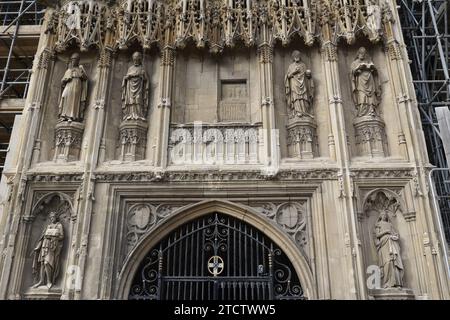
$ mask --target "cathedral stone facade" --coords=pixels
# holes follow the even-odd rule
[[[15,129],[8,165],[4,172],[3,200],[0,213],[0,299],[449,299],[449,282],[444,253],[446,249],[430,190],[429,165],[395,0],[144,0],[76,1],[45,1],[48,5],[24,114]]]

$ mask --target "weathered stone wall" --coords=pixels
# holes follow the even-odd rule
[[[21,125],[23,129],[9,167],[4,171],[6,185],[5,200],[0,209],[0,298],[110,299],[127,298],[134,273],[144,255],[161,239],[179,225],[202,215],[218,211],[243,220],[262,231],[285,251],[299,277],[306,296],[311,299],[367,299],[388,297],[449,299],[449,293],[444,251],[433,205],[428,177],[429,165],[417,111],[406,52],[399,29],[395,1],[380,1],[379,28],[367,19],[367,4],[356,2],[354,7],[332,1],[311,1],[308,8],[286,3],[291,15],[280,15],[282,1],[250,1],[250,9],[238,1],[187,2],[185,10],[181,1],[154,1],[150,10],[147,5],[127,7],[127,1],[118,1],[111,7],[98,0],[90,11],[88,1],[78,1],[79,13],[71,1],[61,1],[60,10],[48,8]],[[376,224],[386,212],[392,229],[394,242],[399,244],[404,273],[401,289],[368,287],[371,267],[380,264],[374,237]],[[34,286],[32,253],[50,222],[50,212],[55,212],[64,231],[62,239],[54,240],[61,248],[56,261],[60,270],[50,288]],[[63,73],[73,66],[73,53],[78,53],[88,79],[86,106],[83,119],[61,119],[58,113]],[[381,98],[374,107],[379,114],[364,118],[357,115],[357,103],[352,94],[352,65],[361,48],[365,46],[367,63],[373,63],[370,76],[379,75]],[[285,76],[292,63],[295,49],[311,75],[315,94],[307,99],[312,106],[312,116],[289,117],[292,105],[287,102]],[[124,119],[122,98],[125,76],[133,65],[148,76],[148,99],[136,108],[149,108],[142,119]],[[247,136],[220,140],[227,130],[246,132]],[[173,135],[177,129],[192,134],[192,141],[181,140]],[[202,139],[196,140],[194,122],[203,122]],[[67,136],[58,146],[55,137],[58,128]],[[310,12],[302,23],[297,17],[306,10]],[[208,152],[213,161],[202,161]],[[197,19],[198,10],[204,10],[201,19]],[[357,17],[347,13],[358,9]],[[66,23],[70,15],[75,24]]]

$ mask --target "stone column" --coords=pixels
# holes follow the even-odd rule
[[[331,9],[328,4],[324,4],[321,20],[322,30],[322,42],[321,53],[330,111],[331,132],[329,136],[329,142],[331,157],[335,151],[337,165],[339,169],[338,180],[335,186],[338,192],[337,199],[339,204],[336,207],[340,229],[342,236],[342,243],[335,244],[344,250],[346,265],[342,267],[349,272],[345,275],[349,277],[343,282],[347,284],[345,291],[349,293],[345,298],[354,299],[365,299],[367,296],[365,288],[365,271],[363,270],[362,255],[357,232],[357,217],[353,195],[354,191],[352,175],[350,169],[350,155],[349,151],[344,113],[344,107],[342,101],[341,86],[340,79],[341,73],[338,67],[338,55],[336,41],[333,36],[330,13]]]
[[[262,161],[266,168],[267,174],[271,175],[275,174],[279,165],[279,136],[277,133],[275,126],[275,122],[273,90],[273,47],[267,42],[263,42],[259,46],[258,50],[260,66],[260,79],[261,103],[261,109],[263,134],[264,150]]]
[[[164,26],[164,42],[161,51],[161,60],[159,86],[159,96],[157,108],[151,123],[157,127],[156,134],[156,139],[152,145],[153,150],[154,148],[153,159],[153,165],[157,168],[163,170],[167,167],[168,157],[168,150],[171,116],[170,111],[172,99],[172,91],[174,79],[174,72],[176,52],[174,48],[175,40],[175,27],[176,29],[175,13],[169,5],[165,9],[165,15],[167,19]]]
[[[176,51],[172,47],[168,45],[162,50],[161,57],[161,66],[159,88],[159,101],[155,115],[155,119],[151,121],[153,125],[157,126],[157,131],[154,158],[154,166],[161,169],[165,169],[167,167],[168,155],[168,145],[171,119],[170,108],[171,110],[172,93],[175,58]]]
[[[105,103],[109,90],[111,67],[113,63],[112,58],[113,53],[110,49],[106,48],[99,53],[99,57],[97,70],[98,80],[94,91],[95,99],[95,103],[92,107],[88,131],[89,137],[87,138],[88,144],[85,156],[82,160],[84,167],[83,179],[78,194],[78,211],[76,215],[77,220],[72,237],[72,241],[74,248],[69,252],[68,261],[68,265],[74,265],[78,267],[76,276],[81,284],[83,283],[87,254],[88,242],[90,230],[92,211],[95,199],[94,195],[95,189],[95,178],[94,171],[97,165],[99,155],[103,129],[105,124]],[[82,299],[82,288],[76,288],[73,290],[63,287],[62,299]]]

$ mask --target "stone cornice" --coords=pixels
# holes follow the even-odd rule
[[[352,4],[329,1],[312,0],[307,2],[298,2],[293,1],[286,5],[281,0],[258,0],[244,1],[240,0],[192,1],[169,1],[165,0],[141,1],[95,1],[41,0],[41,3],[57,8],[58,21],[56,49],[62,52],[76,43],[83,52],[94,46],[100,50],[106,47],[125,50],[136,42],[145,48],[156,46],[162,48],[169,46],[176,48],[184,48],[188,42],[192,42],[199,48],[208,47],[212,53],[222,52],[226,47],[232,47],[239,42],[247,46],[274,45],[275,41],[286,45],[298,38],[302,39],[308,47],[316,43],[339,43],[340,38],[350,44],[354,43],[356,36],[363,36],[373,43],[377,43],[388,38],[392,41],[392,35],[386,33],[382,24],[392,24],[391,19],[383,19],[387,15],[391,16],[391,9],[385,0],[371,6],[378,6],[377,15],[367,15],[368,6],[358,3]],[[334,30],[331,35],[328,30]]]

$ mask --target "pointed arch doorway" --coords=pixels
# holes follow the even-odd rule
[[[243,221],[234,217],[217,212],[213,212],[190,221],[182,225],[164,237],[161,241],[148,251],[135,273],[132,282],[129,293],[128,299],[180,300],[259,300],[304,299],[302,286],[291,262],[282,249],[259,230]]]

